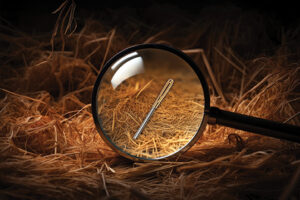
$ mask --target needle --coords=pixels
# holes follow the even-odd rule
[[[141,133],[144,129],[147,123],[150,119],[156,109],[158,108],[162,101],[165,97],[173,85],[174,84],[174,80],[173,79],[169,79],[165,84],[163,88],[157,98],[152,106],[151,110],[148,113],[146,117],[133,137],[133,139],[137,139],[137,138]]]

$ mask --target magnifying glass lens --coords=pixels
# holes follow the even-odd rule
[[[98,89],[97,98],[97,109],[98,119],[102,133],[101,133],[111,145],[120,152],[132,157],[154,160],[164,158],[173,155],[187,146],[193,139],[197,133],[202,122],[204,113],[204,98],[202,85],[197,75],[191,67],[184,59],[177,55],[166,50],[153,48],[147,48],[129,52],[111,63],[103,75]]]

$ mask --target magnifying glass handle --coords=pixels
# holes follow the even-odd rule
[[[226,111],[220,109],[215,107],[211,107],[207,113],[209,117],[208,122],[210,124],[217,124],[246,131],[257,133],[263,135],[269,136],[281,139],[284,139],[300,143],[300,127],[288,124],[280,123],[273,121],[254,117]]]

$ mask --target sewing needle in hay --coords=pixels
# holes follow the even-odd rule
[[[137,137],[141,134],[145,127],[148,122],[156,109],[158,108],[162,101],[165,97],[173,85],[174,84],[174,80],[172,79],[168,79],[160,93],[152,106],[151,110],[149,112],[144,120],[137,131],[133,137],[133,139],[137,139]]]

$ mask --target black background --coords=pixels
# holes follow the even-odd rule
[[[246,11],[255,11],[267,17],[269,17],[279,22],[280,26],[287,28],[296,27],[300,24],[299,10],[296,1],[245,1],[233,0],[229,1],[213,0],[203,0],[205,1],[189,0],[139,0],[119,1],[113,0],[101,1],[79,0],[75,0],[77,6],[76,11],[76,15],[77,20],[87,16],[96,16],[105,10],[117,10],[121,8],[130,8],[137,13],[133,16],[139,17],[143,17],[143,10],[152,6],[158,8],[161,6],[170,5],[176,8],[174,12],[181,10],[192,14],[195,18],[202,8],[212,6],[234,6]],[[0,17],[8,21],[18,28],[27,32],[43,32],[52,31],[57,15],[50,14],[64,1],[62,0],[52,0],[48,1],[38,0],[26,0],[22,1],[4,0],[0,0]],[[155,8],[153,14],[155,16]]]

